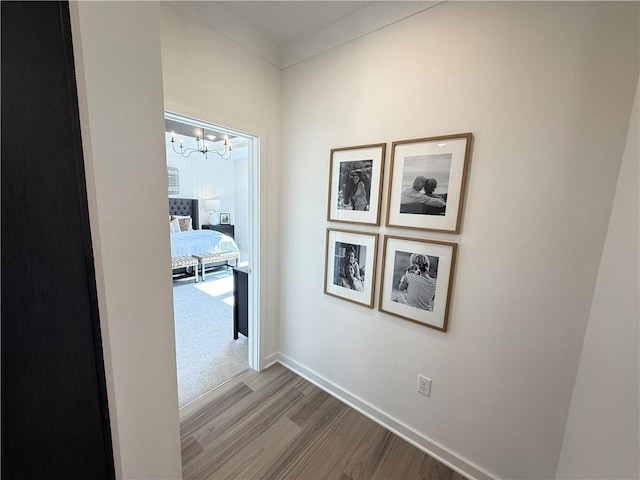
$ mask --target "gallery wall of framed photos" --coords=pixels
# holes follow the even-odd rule
[[[396,141],[391,142],[391,164],[389,168],[385,227],[413,230],[410,236],[384,233],[378,305],[378,311],[444,332],[448,329],[449,312],[458,244],[454,242],[425,238],[425,232],[460,234],[462,216],[473,137],[472,132]],[[386,143],[331,149],[330,162],[327,221],[380,227],[380,223]],[[336,229],[328,226],[326,234],[324,293],[373,309],[375,295],[379,232]]]

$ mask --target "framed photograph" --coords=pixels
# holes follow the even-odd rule
[[[231,224],[230,223],[230,213],[220,213],[219,216],[220,224],[227,225]]]
[[[429,240],[423,240],[385,235],[384,240],[382,278],[382,285],[380,290],[379,311],[387,313],[446,333],[448,325],[449,304],[452,287],[457,245],[453,243]]]
[[[392,142],[392,157],[386,226],[401,227],[452,233],[459,233],[471,146],[473,137],[471,133],[460,134],[400,141]]]
[[[324,293],[339,298],[373,308],[378,236],[379,235],[362,233],[344,230],[327,229],[326,240],[325,281]]]
[[[386,149],[386,143],[332,149],[330,160],[329,193],[327,220],[365,224],[380,225],[380,217],[383,167]]]

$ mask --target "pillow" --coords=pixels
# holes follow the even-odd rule
[[[173,217],[172,215],[172,220],[178,220],[179,223],[180,231],[184,231],[193,230],[192,223],[192,218],[189,216],[180,216],[174,215]]]
[[[170,221],[170,232],[173,233],[181,233],[180,224],[178,220],[179,219],[175,219]]]

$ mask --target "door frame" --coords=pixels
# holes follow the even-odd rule
[[[249,239],[250,243],[249,253],[248,318],[248,362],[251,369],[258,371],[263,370],[265,361],[262,348],[264,341],[263,337],[265,313],[265,297],[260,286],[266,284],[260,281],[263,270],[262,266],[263,260],[261,255],[264,239],[261,226],[263,216],[261,206],[266,204],[265,193],[265,170],[261,168],[262,161],[266,156],[266,144],[267,134],[259,129],[245,125],[241,122],[227,119],[212,120],[216,115],[210,112],[205,112],[202,107],[192,107],[165,99],[164,112],[213,125],[223,131],[240,135],[248,139],[248,189],[249,193],[248,210]]]

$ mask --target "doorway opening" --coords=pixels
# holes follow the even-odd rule
[[[257,292],[249,277],[257,272],[259,252],[257,237],[259,213],[259,192],[258,169],[259,138],[251,134],[172,112],[165,112],[165,139],[167,166],[175,324],[179,407],[184,407],[249,368],[256,368],[259,342]]]

